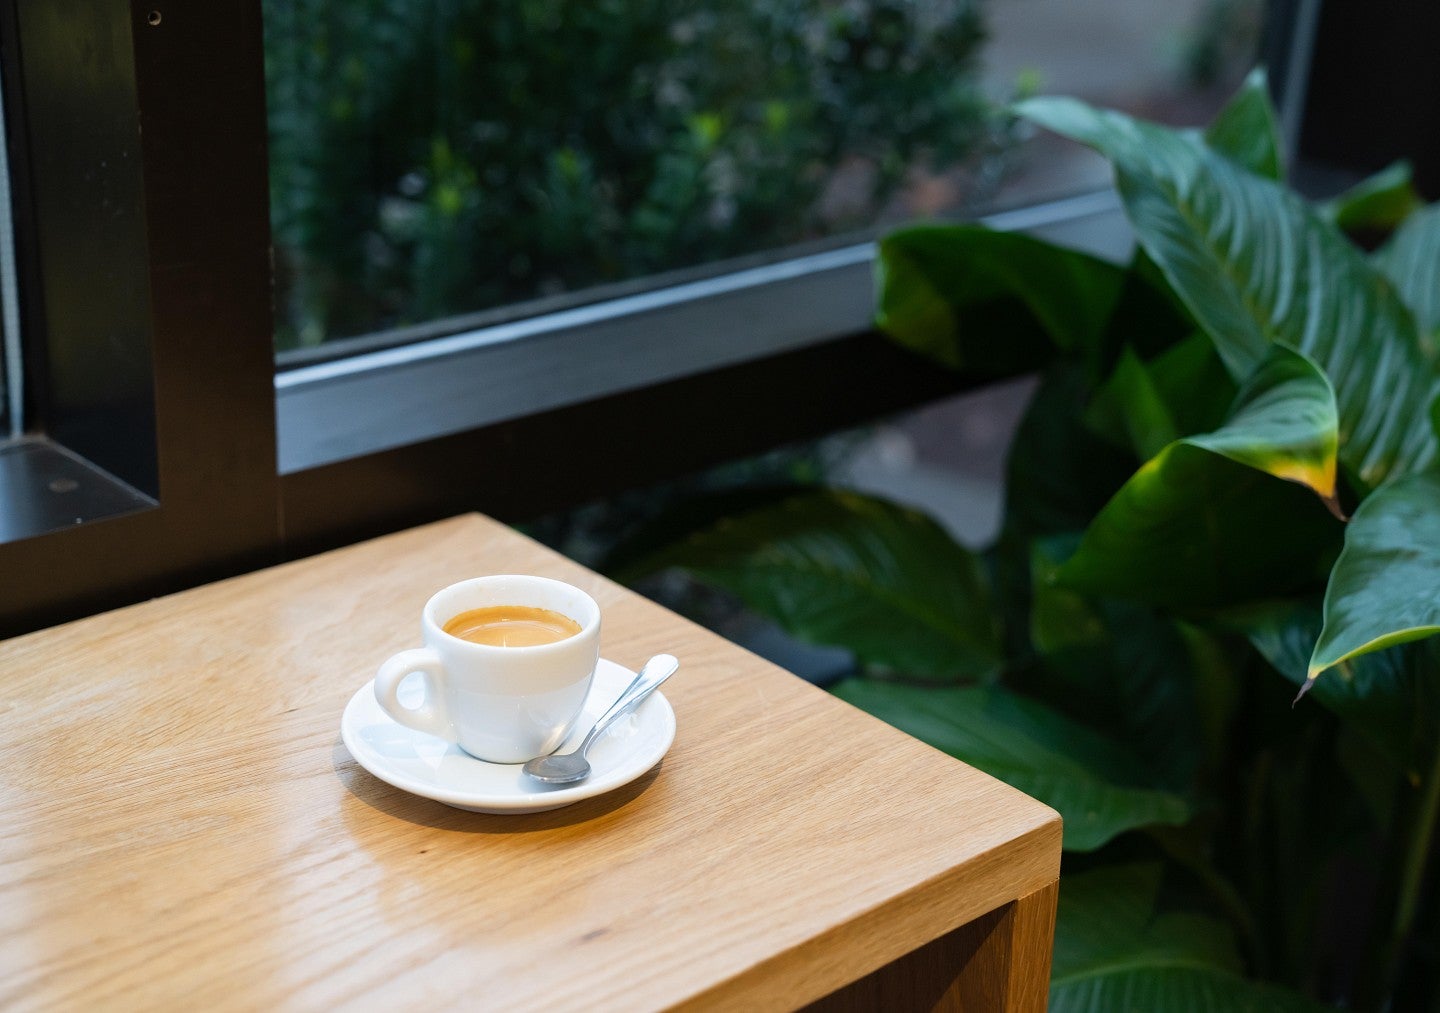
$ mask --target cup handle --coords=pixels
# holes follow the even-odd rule
[[[431,648],[418,648],[403,651],[386,660],[380,667],[374,680],[374,691],[377,702],[396,722],[413,729],[436,736],[453,743],[458,740],[444,705],[444,689],[445,673],[440,657]],[[407,708],[399,702],[397,693],[400,683],[412,672],[421,673],[424,687],[424,700],[418,708]]]

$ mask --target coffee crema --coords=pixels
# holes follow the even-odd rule
[[[442,627],[445,633],[477,644],[506,647],[530,647],[559,642],[580,633],[582,628],[578,622],[558,612],[538,607],[510,605],[501,605],[480,608],[462,612],[449,620]]]

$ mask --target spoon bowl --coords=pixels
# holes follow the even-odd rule
[[[582,780],[592,772],[586,754],[591,745],[618,719],[634,710],[657,688],[678,669],[678,660],[671,655],[661,654],[651,658],[611,706],[598,720],[575,750],[564,754],[553,754],[528,760],[521,769],[527,776],[547,784],[568,784]]]

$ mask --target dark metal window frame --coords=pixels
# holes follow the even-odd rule
[[[133,120],[138,126],[142,228],[120,255],[142,265],[146,297],[140,329],[150,363],[151,403],[115,406],[121,438],[153,448],[153,500],[133,512],[0,544],[0,636],[7,635],[462,510],[479,509],[512,521],[871,419],[963,389],[965,380],[932,368],[868,333],[869,249],[858,247],[479,332],[442,337],[425,345],[275,373],[271,347],[268,194],[259,0],[217,0],[177,6],[109,0],[3,0],[6,64],[19,65],[31,124],[75,67],[64,46],[46,45],[27,21],[39,10],[103,25],[90,57],[128,65]],[[56,453],[85,459],[148,495],[144,474],[132,478],[69,435],[82,412],[55,394],[50,372],[64,349],[104,343],[105,334],[84,331],[43,309],[26,320],[37,421],[24,438]],[[1050,233],[1117,219],[1112,199],[1101,195],[1054,210]],[[43,306],[88,297],[81,280],[59,290],[46,274]],[[22,285],[38,285],[40,250],[22,263]],[[23,222],[43,249],[48,221]],[[482,392],[486,377],[503,379],[493,399]],[[624,359],[624,369],[607,370],[605,358]]]
[[[98,0],[14,0],[3,5],[3,59],[24,118],[12,124],[11,164],[30,199],[17,205],[23,288],[43,295],[23,306],[30,410],[24,450],[48,461],[84,461],[91,471],[7,494],[62,497],[76,492],[68,483],[107,476],[141,496],[135,510],[0,544],[0,634],[17,632],[259,565],[279,558],[278,480],[275,470],[265,135],[259,6],[250,0],[208,0],[203,4],[146,4]],[[117,156],[139,163],[117,169]],[[107,215],[129,220],[113,229]]]
[[[282,371],[276,378],[280,472],[284,475],[578,403],[833,340],[865,330],[872,315],[874,243],[866,242],[586,305]],[[1128,237],[1116,197],[1107,190],[993,215],[983,220],[992,227],[1052,236],[1089,229],[1105,252],[1125,252]]]

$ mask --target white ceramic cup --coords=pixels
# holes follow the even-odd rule
[[[582,709],[599,657],[600,609],[592,597],[575,587],[553,579],[524,575],[496,575],[471,579],[445,587],[430,598],[421,614],[424,647],[403,651],[383,662],[375,678],[374,689],[378,704],[398,723],[453,743],[476,758],[495,763],[519,763],[551,752],[563,742]],[[444,624],[464,611],[502,605],[537,607],[560,613],[580,624],[581,632],[551,644],[511,647],[478,644],[444,633]],[[412,673],[420,673],[424,686],[423,702],[416,708],[404,707],[396,696],[401,682]]]

